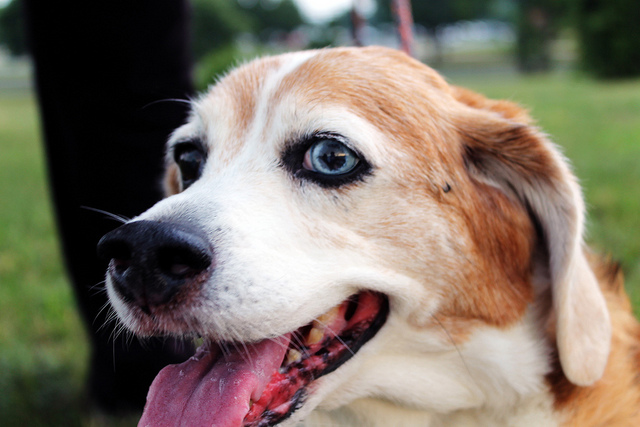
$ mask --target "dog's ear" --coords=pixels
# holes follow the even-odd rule
[[[602,376],[609,354],[611,335],[610,319],[605,300],[594,274],[585,257],[582,245],[584,206],[580,188],[563,157],[552,143],[532,125],[526,112],[512,103],[503,101],[491,101],[468,91],[456,88],[453,93],[463,105],[456,124],[462,138],[466,166],[473,178],[489,184],[515,197],[527,208],[542,232],[548,255],[553,305],[556,318],[556,338],[561,364],[566,377],[574,384],[584,386],[592,384]]]

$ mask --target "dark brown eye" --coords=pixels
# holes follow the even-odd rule
[[[199,145],[189,142],[178,144],[174,149],[174,159],[179,168],[182,182],[183,190],[187,188],[200,178],[206,159],[205,153]]]

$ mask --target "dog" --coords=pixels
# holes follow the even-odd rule
[[[187,362],[165,368],[152,384],[140,425],[145,426],[537,426],[640,426],[640,327],[633,317],[617,266],[590,253],[583,243],[584,205],[579,186],[565,158],[522,108],[509,101],[495,101],[450,84],[430,68],[400,52],[380,47],[315,50],[262,58],[231,71],[194,103],[188,123],[176,130],[168,142],[165,187],[169,196],[130,222],[105,235],[99,244],[100,255],[110,260],[106,284],[111,303],[124,326],[140,337],[157,335],[200,338],[203,344]]]

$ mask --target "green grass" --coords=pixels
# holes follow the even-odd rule
[[[0,99],[0,200],[2,204],[0,211],[0,388],[0,425],[80,425],[79,418],[87,351],[83,328],[75,309],[70,287],[65,277],[55,231],[47,188],[35,106],[32,96],[15,92]]]
[[[83,328],[76,312],[70,287],[64,274],[51,211],[35,104],[31,93],[0,94],[0,426],[111,425],[113,421],[89,414],[83,388],[88,350]],[[596,248],[622,262],[636,310],[640,311],[640,127],[640,81],[604,84],[557,75],[522,78],[515,75],[468,74],[450,77],[453,83],[464,85],[493,97],[508,98],[528,106],[543,128],[564,148],[584,186],[590,214],[588,241]],[[129,419],[123,425],[134,425]]]

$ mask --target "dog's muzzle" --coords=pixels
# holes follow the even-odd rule
[[[108,274],[115,289],[127,303],[136,305],[146,314],[152,313],[155,309],[172,301],[182,289],[203,281],[204,276],[208,276],[213,268],[213,251],[208,243],[203,237],[203,232],[191,226],[179,223],[148,221],[135,221],[124,225],[106,234],[98,243],[98,255],[109,262]]]

